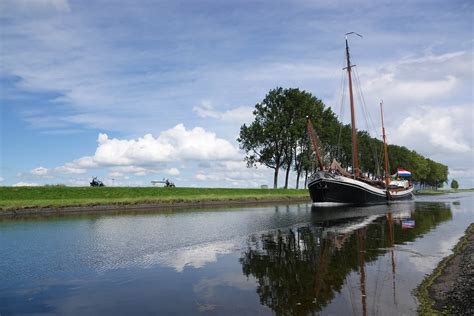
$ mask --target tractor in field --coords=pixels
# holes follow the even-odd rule
[[[162,180],[155,180],[151,181],[152,185],[155,186],[159,186],[159,184],[161,184],[165,187],[170,188],[174,188],[175,186],[175,184],[171,181],[168,179],[164,179]]]
[[[93,177],[92,181],[90,182],[90,186],[93,187],[103,187],[105,186],[103,182],[99,180],[98,179],[97,177]]]

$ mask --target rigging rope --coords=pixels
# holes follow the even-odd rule
[[[358,72],[356,68],[354,68],[356,93],[358,97],[360,105],[366,126],[367,131],[370,133],[371,127],[374,132],[375,130],[375,135],[377,135],[375,126],[366,105],[364,95],[362,91],[359,77]],[[380,162],[377,154],[377,150],[375,145],[375,141],[369,141],[370,147],[374,156],[375,164],[377,169],[376,171],[380,176]]]

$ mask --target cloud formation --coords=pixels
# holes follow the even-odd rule
[[[19,13],[28,13],[42,11],[69,12],[70,10],[69,1],[65,0],[3,0],[0,4],[0,8],[1,10]]]
[[[42,184],[30,182],[19,182],[12,185],[12,186],[16,187],[29,186],[39,186]]]
[[[269,185],[268,179],[272,176],[272,170],[262,166],[258,168],[253,167],[248,169],[245,161],[241,160],[239,161],[223,161],[214,163],[213,165],[206,168],[199,168],[195,174],[195,179],[200,183],[206,183],[211,182],[224,183],[228,186],[239,187],[258,187],[262,185]]]
[[[149,134],[137,139],[127,140],[113,138],[109,138],[106,134],[99,134],[98,141],[98,147],[93,157],[93,161],[100,165],[146,165],[154,163],[166,162],[184,160],[228,160],[235,159],[238,154],[238,150],[226,140],[219,138],[213,133],[205,131],[203,128],[197,127],[187,131],[183,124],[179,124],[174,127],[163,132],[156,138]]]
[[[366,104],[373,113],[378,113],[378,104],[382,98],[384,101],[384,111],[387,115],[388,123],[399,120],[414,108],[419,108],[423,106],[446,107],[471,101],[466,93],[471,89],[473,82],[473,75],[467,70],[473,67],[472,51],[456,51],[439,54],[429,53],[414,57],[408,57],[377,64],[372,64],[355,69],[356,79],[360,76],[361,89],[365,97]],[[360,105],[362,101],[356,92],[356,103]],[[421,120],[426,120],[422,115]]]
[[[106,133],[100,133],[97,140],[98,145],[94,155],[82,157],[55,168],[49,169],[41,166],[31,170],[31,174],[38,176],[49,176],[55,174],[85,174],[89,169],[102,168],[110,168],[110,176],[119,177],[129,174],[141,176],[151,173],[164,173],[175,177],[181,173],[176,167],[166,168],[164,164],[173,162],[209,160],[216,161],[228,161],[243,160],[237,148],[227,141],[217,137],[215,133],[209,132],[199,127],[187,130],[182,123],[174,127],[161,133],[157,138],[150,134],[136,139],[128,139],[110,138]]]
[[[32,174],[40,176],[46,175],[48,173],[48,169],[40,166],[41,167],[38,167],[32,170],[31,171]]]
[[[206,148],[208,143],[219,139],[235,145],[239,126],[251,120],[252,106],[261,101],[269,90],[278,86],[306,89],[339,113],[341,62],[344,45],[343,35],[349,27],[363,34],[364,39],[351,41],[351,49],[370,113],[378,113],[378,101],[384,98],[388,130],[392,130],[391,139],[423,153],[444,153],[432,158],[442,162],[449,161],[451,169],[461,170],[472,164],[471,130],[464,120],[459,124],[455,112],[442,112],[446,119],[424,114],[420,108],[454,108],[460,104],[472,107],[472,3],[439,1],[429,7],[422,1],[412,1],[402,6],[389,1],[359,3],[350,13],[335,2],[296,2],[289,6],[269,6],[262,2],[201,3],[168,1],[135,3],[137,1],[122,0],[119,6],[109,1],[73,2],[62,0],[2,0],[0,4],[2,40],[2,101],[8,108],[1,124],[7,130],[27,125],[17,136],[30,143],[14,151],[17,137],[5,138],[4,146],[11,149],[4,161],[2,175],[12,183],[15,174],[30,169],[16,160],[17,156],[34,156],[33,147],[43,135],[50,146],[44,151],[58,156],[61,148],[74,142],[78,158],[91,150],[82,136],[87,133],[102,133],[96,152],[58,167],[31,170],[30,174],[36,178],[57,175],[79,176],[102,168],[114,176],[136,176],[156,172],[209,181],[227,178],[215,170],[211,172],[197,168],[185,171],[182,165],[173,165],[175,157],[185,165],[202,162],[226,161],[232,152],[238,157],[237,151],[223,144],[223,153],[214,149],[200,150],[174,142],[177,136],[160,135],[182,123],[186,126],[203,126],[216,133],[215,137],[195,146]],[[426,142],[412,140],[409,133],[396,136],[403,121],[404,130],[428,137]],[[449,134],[436,133],[436,140],[423,132],[438,125]],[[135,139],[110,137],[116,135],[146,135]],[[41,165],[48,166],[47,157],[43,157]],[[473,118],[465,107],[465,116]],[[35,137],[24,137],[32,131]],[[457,137],[449,144],[450,136]]]
[[[431,107],[424,106],[415,110],[398,125],[393,133],[392,139],[396,143],[400,143],[412,148],[417,148],[419,151],[431,156],[436,153],[442,152],[449,155],[463,154],[471,152],[472,149],[466,137],[466,128],[470,128],[462,123],[467,119],[472,112],[471,107],[453,107],[449,108]]]
[[[253,107],[249,106],[242,106],[232,109],[224,111],[219,111],[214,109],[212,105],[207,102],[202,102],[200,106],[193,107],[193,111],[201,118],[210,118],[219,119],[225,121],[235,122],[241,124],[244,122],[250,122],[253,118]]]

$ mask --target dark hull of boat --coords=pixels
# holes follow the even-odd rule
[[[380,204],[389,203],[393,201],[405,200],[409,200],[413,198],[412,190],[410,189],[392,193],[388,199],[385,189],[378,188],[357,180],[355,180],[340,176],[336,176],[325,173],[314,176],[308,186],[310,195],[313,202],[325,202],[342,203],[362,205],[373,204]]]

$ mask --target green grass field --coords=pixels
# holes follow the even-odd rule
[[[445,190],[441,189],[437,190],[420,190],[414,193],[417,195],[434,195],[450,193],[470,192],[474,192],[474,188],[470,189],[449,189]]]
[[[258,200],[299,198],[310,197],[307,190],[285,189],[234,189],[212,188],[187,188],[119,187],[0,187],[0,210],[17,209],[31,207],[55,207],[101,205],[118,205],[127,204],[160,203],[197,202],[231,200]]]

